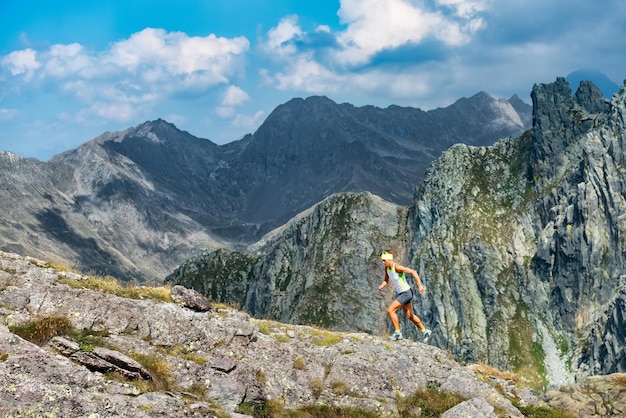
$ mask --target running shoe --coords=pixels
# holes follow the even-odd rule
[[[401,332],[399,331],[395,331],[390,335],[389,339],[390,339],[393,341],[401,340],[403,337]]]

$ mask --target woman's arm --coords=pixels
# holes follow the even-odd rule
[[[419,291],[420,295],[424,294],[425,290],[422,284],[418,274],[417,271],[400,265],[396,264],[395,269],[396,267],[396,271],[401,272],[407,274],[411,274],[414,278],[418,288],[418,293]]]

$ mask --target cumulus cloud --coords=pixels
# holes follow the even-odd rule
[[[246,102],[250,99],[249,95],[242,89],[233,85],[229,85],[226,89],[222,97],[221,104],[217,107],[216,112],[219,116],[225,118],[232,117],[236,112],[236,107],[241,105]]]
[[[2,58],[1,62],[4,67],[7,68],[11,75],[16,76],[21,76],[24,81],[29,81],[33,76],[36,70],[40,68],[42,64],[36,59],[36,52],[32,49],[24,49],[26,50],[15,51]]]
[[[286,16],[278,23],[276,27],[272,28],[268,31],[266,42],[262,46],[264,52],[270,57],[276,60],[288,58],[299,51],[295,43],[302,37],[303,33],[298,24],[298,17],[294,15]]]
[[[401,70],[395,68],[384,70],[376,66],[378,57],[384,55],[388,64],[395,51],[404,50],[403,55],[414,51],[423,56],[422,60],[440,56],[440,52],[434,53],[435,46],[441,50],[460,48],[472,41],[475,34],[486,26],[482,15],[490,4],[490,0],[439,0],[429,3],[416,0],[342,0],[337,14],[345,28],[332,34],[329,26],[318,25],[312,34],[303,31],[296,16],[288,16],[268,32],[263,51],[285,62],[281,69],[271,72],[267,69],[261,72],[265,82],[283,90],[292,89],[314,94],[325,94],[362,88],[373,93],[384,79],[392,83],[386,87],[401,94],[407,91],[424,93],[427,88],[424,83],[393,80],[393,73]],[[315,44],[315,48],[309,48],[309,43],[325,38],[326,45]],[[420,58],[415,56],[413,66],[418,65]]]
[[[26,49],[13,52],[3,57],[0,62],[14,80],[17,87],[27,89],[32,81],[36,80],[80,100],[89,107],[79,115],[91,114],[108,120],[129,121],[140,108],[153,106],[160,100],[182,94],[199,96],[215,86],[230,83],[230,79],[240,70],[244,55],[249,48],[249,41],[244,37],[224,38],[211,35],[204,37],[191,37],[181,32],[168,32],[162,29],[147,28],[131,35],[128,39],[118,41],[103,51],[87,51],[82,45],[75,43],[66,45],[56,44],[45,50]]]
[[[251,128],[255,128],[259,126],[265,115],[265,112],[261,111],[258,111],[252,115],[244,115],[240,114],[233,118],[232,123],[231,121],[231,126],[236,127]]]
[[[16,118],[19,113],[20,112],[16,109],[4,108],[0,108],[0,120],[10,120]]]

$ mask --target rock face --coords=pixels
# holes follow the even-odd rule
[[[381,414],[397,414],[402,399],[428,387],[455,394],[471,401],[455,406],[447,416],[458,416],[459,411],[481,410],[485,417],[523,416],[512,401],[519,405],[545,406],[539,395],[497,375],[489,377],[455,362],[448,353],[438,348],[407,340],[392,343],[382,338],[361,333],[334,333],[306,326],[295,326],[256,319],[245,313],[226,308],[197,312],[170,302],[125,298],[81,287],[90,278],[74,273],[56,270],[39,260],[0,252],[0,416],[30,416],[50,414],[57,416],[128,416],[138,417],[237,416],[246,405],[261,406],[270,401],[293,409],[309,405],[326,405],[358,408]],[[96,333],[102,337],[93,348],[85,349],[73,334],[56,336],[38,346],[11,332],[20,326],[46,318],[65,318],[75,331]],[[106,364],[141,376],[121,373],[125,380],[100,373]],[[145,379],[159,383],[150,387],[137,383]],[[130,358],[151,359],[145,367]]]
[[[391,293],[376,291],[384,273],[378,258],[381,248],[395,249],[400,257],[407,245],[406,218],[406,208],[391,203],[369,193],[344,193],[332,196],[288,224],[274,235],[252,247],[254,253],[240,252],[222,249],[208,252],[189,260],[172,273],[166,280],[195,289],[215,300],[235,305],[261,317],[296,324],[314,324],[342,331],[355,331],[381,334],[385,329],[386,305],[391,302]]]
[[[533,129],[516,138],[506,138],[489,147],[454,145],[433,163],[405,215],[401,206],[377,213],[368,202],[371,197],[350,194],[335,196],[314,213],[328,213],[329,218],[310,215],[278,232],[267,245],[248,249],[248,253],[232,253],[238,260],[251,257],[243,266],[222,269],[216,260],[232,257],[210,252],[186,264],[168,278],[217,298],[228,295],[228,300],[266,317],[320,324],[333,329],[357,329],[375,333],[389,326],[383,307],[389,302],[372,296],[383,274],[375,267],[379,251],[391,247],[405,264],[418,270],[427,293],[414,301],[416,311],[433,332],[432,343],[451,352],[461,362],[482,362],[518,373],[539,386],[560,386],[591,375],[626,371],[626,294],[625,255],[626,201],[625,140],[626,86],[609,101],[590,83],[584,82],[573,96],[569,84],[561,77],[554,82],[533,87]],[[250,287],[216,280],[220,271],[246,275]],[[315,316],[307,315],[314,285],[314,279],[324,284]],[[366,218],[357,207],[370,212],[370,221],[349,223],[352,228],[331,228],[344,220]],[[340,300],[347,310],[324,316]],[[415,328],[404,323],[404,328],[410,336]],[[332,251],[318,257],[320,250],[332,247]],[[347,200],[364,202],[357,205],[344,205]]]
[[[518,134],[529,127],[530,107],[517,99],[510,103],[481,93],[442,109],[430,111],[392,106],[386,109],[337,104],[325,97],[294,99],[278,107],[254,134],[222,146],[195,137],[162,120],[148,122],[122,132],[107,133],[77,148],[58,155],[45,163],[0,152],[0,249],[38,256],[104,275],[110,274],[125,280],[160,280],[184,261],[204,248],[235,247],[255,241],[264,234],[334,193],[349,191],[369,191],[397,204],[408,204],[429,163],[453,143],[461,142],[476,145],[491,144],[502,136]]]

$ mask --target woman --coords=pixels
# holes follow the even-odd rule
[[[383,251],[380,257],[385,266],[385,275],[384,280],[378,288],[380,292],[389,283],[389,279],[393,283],[397,293],[396,299],[392,302],[387,311],[395,330],[389,338],[395,341],[403,338],[400,328],[399,321],[396,311],[400,308],[404,310],[406,317],[418,327],[423,335],[423,341],[427,342],[431,334],[431,330],[427,329],[413,311],[412,302],[413,294],[411,288],[406,279],[406,274],[411,274],[414,278],[421,296],[425,293],[417,272],[415,270],[396,264],[393,260],[393,255],[392,251]]]

